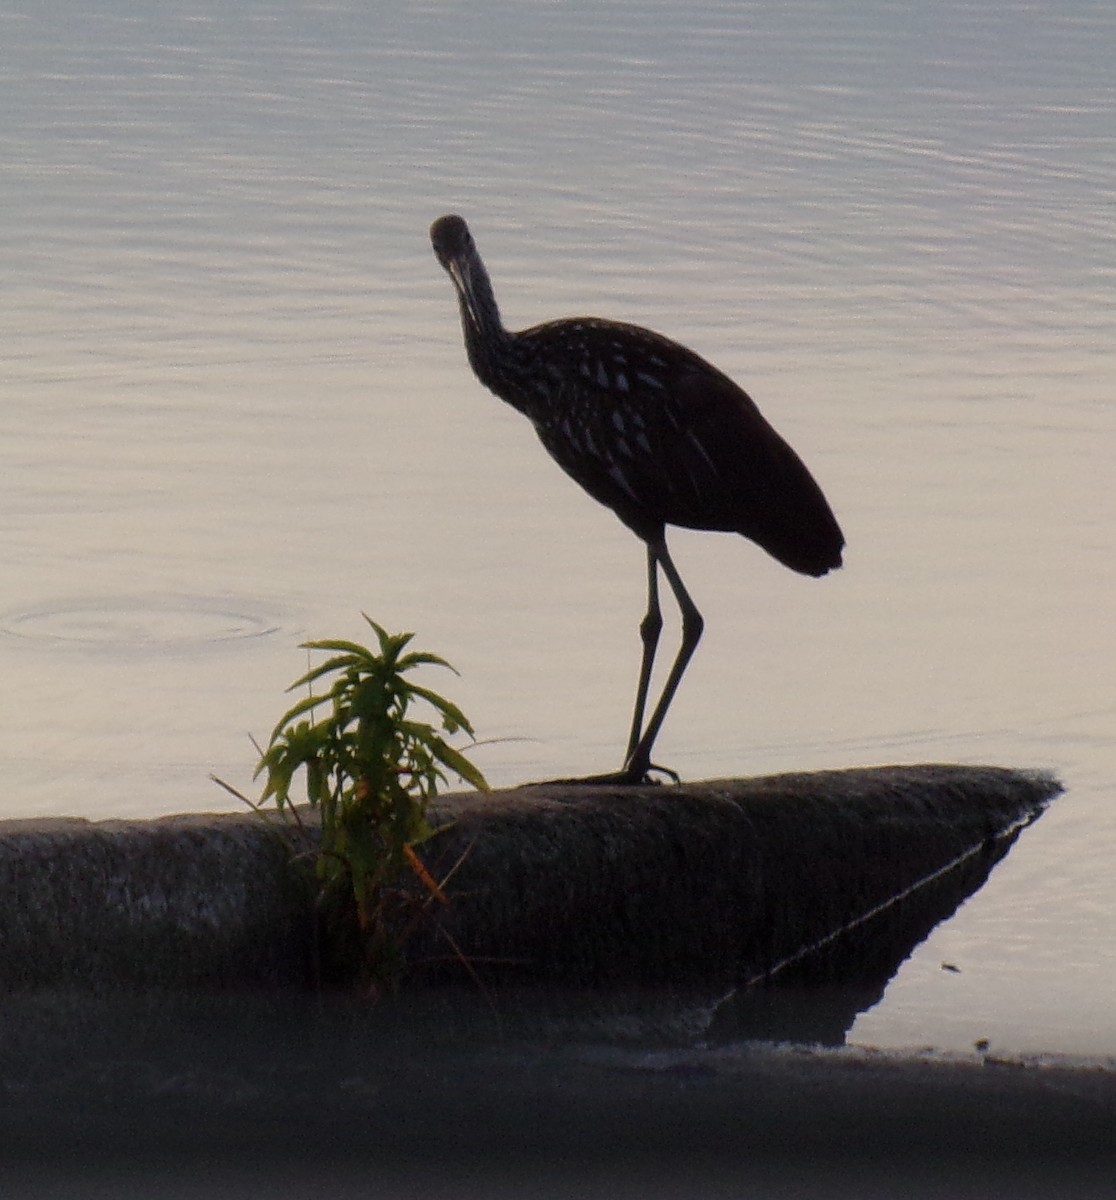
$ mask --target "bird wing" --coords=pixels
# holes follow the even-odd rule
[[[678,462],[675,470],[691,475],[690,492],[702,490],[692,512],[678,512],[673,523],[690,527],[736,531],[757,543],[781,563],[803,573],[818,575],[840,565],[844,540],[831,509],[818,484],[795,451],[768,422],[748,395],[725,375],[701,371],[687,374],[678,379],[674,394],[687,419],[677,441]]]
[[[839,564],[842,538],[827,502],[804,464],[737,384],[695,353],[649,330],[586,319],[538,327],[529,334],[549,377],[536,404],[523,404],[549,454],[593,497],[615,511],[621,520],[646,540],[659,536],[665,524],[742,533],[792,569],[817,575]]]

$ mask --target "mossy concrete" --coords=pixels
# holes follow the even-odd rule
[[[863,967],[872,981],[936,921],[978,885],[1018,832],[1060,788],[1049,776],[996,768],[932,765],[824,772],[641,788],[552,785],[442,797],[433,815],[447,827],[421,849],[435,876],[451,872],[448,907],[437,906],[408,949],[419,979],[461,975],[464,957],[487,979],[602,985],[681,983],[745,984],[772,978],[845,981]],[[0,987],[275,987],[312,980],[314,921],[311,895],[290,869],[290,849],[281,830],[249,814],[174,817],[142,822],[14,821],[0,823]]]

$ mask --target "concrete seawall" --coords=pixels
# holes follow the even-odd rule
[[[448,827],[422,850],[435,875],[461,860],[450,887],[451,903],[418,935],[409,953],[427,979],[461,974],[450,940],[492,980],[612,985],[690,982],[735,985],[775,978],[815,983],[861,975],[872,987],[924,932],[981,883],[1021,827],[1038,815],[1060,786],[1049,776],[993,768],[932,765],[853,770],[642,788],[546,786],[441,797],[434,816]],[[0,823],[0,988],[274,987],[311,981],[313,899],[289,869],[289,848],[282,830],[248,814],[175,817],[143,822],[13,821]]]
[[[747,1194],[1019,1200],[1106,1195],[1112,1178],[1116,1072],[1065,1065],[916,1059],[757,1042],[755,1037],[840,1043],[851,1013],[873,999],[907,949],[977,886],[1059,788],[1049,777],[989,768],[917,766],[724,781],[642,791],[551,787],[442,798],[438,813],[452,824],[422,851],[435,871],[461,861],[450,887],[451,902],[409,947],[417,974],[399,996],[371,1006],[349,992],[312,992],[313,900],[291,871],[286,837],[248,813],[140,822],[29,821],[0,823],[0,1193],[24,1198],[86,1195],[199,1197],[408,1196],[735,1196]],[[486,987],[464,978],[443,934],[474,959]]]
[[[177,816],[136,822],[67,819],[0,822],[0,988],[244,987],[301,984],[307,980],[312,921],[309,896],[290,869],[290,851],[284,835],[251,814]]]
[[[654,984],[681,980],[732,985],[788,973],[816,984],[849,975],[848,946],[858,955],[855,931],[871,913],[881,918],[871,932],[871,954],[891,962],[897,937],[900,960],[910,950],[912,925],[920,935],[980,884],[1022,824],[1034,818],[1058,787],[1051,778],[1003,770],[937,765],[824,772],[687,784],[676,787],[573,789],[560,785],[525,788],[486,797],[453,797],[441,809],[455,823],[426,853],[436,874],[465,855],[453,879],[455,901],[438,916],[460,950],[510,977],[594,984]],[[885,913],[891,901],[908,897],[898,929]],[[424,947],[431,959],[440,957],[436,940]],[[928,885],[945,878],[947,896]],[[853,938],[838,945],[840,930]]]

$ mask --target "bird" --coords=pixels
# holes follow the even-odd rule
[[[530,420],[549,456],[593,498],[607,507],[646,545],[647,607],[639,626],[642,649],[633,714],[621,770],[562,782],[637,784],[653,782],[652,771],[678,776],[652,763],[652,751],[678,687],[702,635],[705,622],[684,584],[667,546],[666,526],[740,533],[794,572],[817,578],[841,566],[845,539],[823,491],[797,454],[763,417],[755,403],[732,379],[687,347],[644,327],[607,319],[580,316],[549,321],[518,332],[504,328],[490,278],[465,219],[453,213],[436,219],[429,230],[434,253],[456,289],[468,361],[480,383]],[[662,625],[658,573],[662,572],[682,615],[680,645],[649,719],[645,722],[649,688]]]

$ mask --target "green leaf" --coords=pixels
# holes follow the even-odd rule
[[[371,660],[375,657],[368,648],[354,641],[342,639],[322,639],[300,643],[300,648],[314,650],[343,653],[354,659],[364,661]]]
[[[416,685],[412,685],[412,690],[415,695],[422,698],[442,714],[443,720],[450,725],[449,732],[456,732],[461,729],[472,736],[474,731],[468,720],[458,707],[436,693],[426,688]]]
[[[399,659],[395,667],[401,673],[425,665],[431,665],[446,668],[455,674],[459,674],[447,660],[435,654],[420,652],[414,652]]]
[[[482,773],[463,754],[447,744],[441,738],[433,738],[435,753],[440,761],[462,779],[478,790],[487,791],[489,786]]]
[[[300,701],[289,709],[280,719],[271,734],[268,745],[274,744],[287,728],[301,716],[325,705],[328,701],[328,697],[312,696]]]
[[[359,670],[362,665],[368,665],[350,655],[338,655],[309,670],[293,682],[286,690],[290,692],[313,683],[326,675],[341,671]]]
[[[265,778],[259,805],[271,800],[287,820],[298,821],[290,796],[297,773],[304,770],[307,800],[320,814],[321,836],[313,867],[319,887],[337,900],[345,896],[369,958],[367,965],[373,975],[395,970],[404,959],[387,915],[391,906],[405,903],[412,872],[406,848],[432,836],[426,808],[449,773],[482,790],[488,786],[482,773],[429,722],[409,715],[413,703],[426,704],[443,732],[474,734],[462,710],[438,692],[410,681],[407,673],[425,667],[455,668],[439,655],[410,649],[413,633],[392,634],[362,613],[377,640],[375,649],[344,639],[325,639],[304,643],[305,648],[328,657],[302,674],[288,690],[311,690],[288,708],[277,724],[255,770]]]

